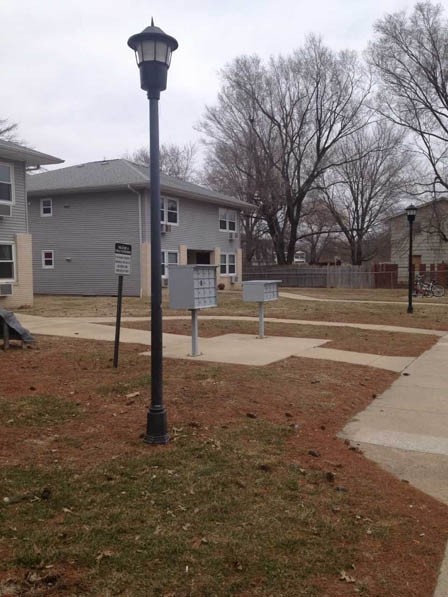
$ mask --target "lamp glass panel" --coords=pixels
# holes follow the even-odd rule
[[[159,41],[155,42],[155,60],[162,63],[167,64],[167,54],[169,47],[164,41]]]
[[[139,65],[142,61],[146,62],[155,60],[154,59],[155,53],[155,41],[153,40],[143,40],[140,45],[141,49],[141,54],[142,58],[139,62]]]

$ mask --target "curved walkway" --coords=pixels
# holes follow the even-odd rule
[[[191,339],[186,335],[163,333],[164,356],[171,358],[190,358],[198,360],[257,366],[263,366],[293,356],[343,362],[400,372],[414,361],[416,357],[406,357],[388,356],[327,348],[323,346],[330,340],[318,338],[301,338],[270,336],[260,339],[256,337],[258,317],[247,317],[207,316],[200,319],[218,319],[254,322],[254,334],[225,334],[210,338],[201,338],[199,342],[202,354],[191,357]],[[49,318],[22,314],[20,318],[23,325],[35,334],[51,335],[113,341],[115,337],[115,327],[107,324],[115,321],[114,317],[86,318]],[[150,331],[127,328],[121,328],[120,342],[150,345]],[[391,326],[361,326],[365,329],[380,329],[384,331],[403,331],[414,334],[414,329]],[[265,321],[293,324],[307,324],[310,322],[286,319],[279,320],[270,318]],[[123,318],[122,321],[144,321],[150,318]],[[311,325],[326,325],[326,322],[311,322]],[[189,319],[189,317],[179,316],[166,319]],[[435,334],[433,330],[424,330],[420,333]]]
[[[303,301],[328,302],[357,303],[373,304],[406,305],[406,301],[385,301],[357,299],[340,299],[320,298],[295,293],[279,291],[279,296],[285,298]],[[448,303],[432,302],[428,302],[432,299],[428,298],[427,300],[423,299],[414,298],[413,305],[418,305],[441,306],[448,307]]]

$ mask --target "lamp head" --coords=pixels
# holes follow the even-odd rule
[[[172,37],[164,33],[160,28],[155,26],[152,19],[151,25],[145,29],[140,33],[132,35],[128,40],[128,44],[135,52],[136,59],[140,74],[141,88],[147,91],[149,98],[159,99],[161,91],[165,90],[167,85],[167,72],[170,65],[172,53],[178,48],[178,42]]]
[[[409,222],[413,222],[415,219],[415,218],[417,211],[417,207],[416,207],[412,204],[406,208],[407,218]]]

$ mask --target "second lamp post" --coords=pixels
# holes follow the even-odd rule
[[[177,41],[154,25],[153,20],[150,26],[141,32],[130,37],[127,44],[135,51],[136,58],[140,73],[141,88],[147,91],[149,102],[150,171],[151,263],[151,404],[147,416],[147,426],[144,441],[153,444],[166,444],[169,440],[166,411],[163,401],[163,370],[162,325],[161,234],[161,214],[159,148],[159,126],[158,103],[160,92],[166,89],[167,75],[172,53],[178,46]]]
[[[409,236],[408,277],[408,304],[407,313],[413,313],[412,297],[413,289],[413,277],[414,279],[413,270],[413,224],[416,216],[417,210],[415,206],[411,204],[406,209],[407,217],[409,225]]]

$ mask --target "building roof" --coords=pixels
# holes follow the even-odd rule
[[[77,192],[95,192],[109,190],[129,189],[130,185],[133,189],[142,189],[149,188],[149,168],[124,159],[113,159],[82,164],[27,176],[27,188],[29,197],[51,194],[65,194]],[[245,211],[252,211],[253,207],[249,204],[234,198],[182,180],[160,173],[161,192],[176,196],[199,200],[231,207]]]
[[[419,203],[414,203],[415,207],[417,207],[417,215],[420,210],[426,209],[430,207],[434,209],[437,204],[444,204],[448,203],[448,198],[442,197],[435,200],[431,200],[425,203],[417,204]],[[390,221],[402,217],[406,217],[407,215],[404,209],[401,212],[392,216],[387,219]]]
[[[13,142],[0,139],[0,158],[24,162],[26,167],[38,167],[44,165],[63,163],[64,160],[35,150],[18,144]]]

